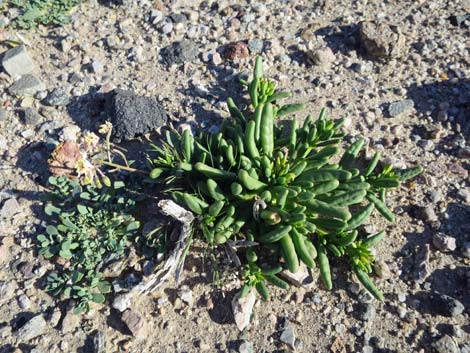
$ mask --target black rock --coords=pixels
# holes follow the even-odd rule
[[[429,294],[429,300],[430,300],[429,304],[431,309],[433,313],[444,316],[451,317],[457,316],[463,313],[465,309],[464,305],[456,299],[447,295],[435,292]]]
[[[70,102],[70,98],[66,92],[61,88],[56,88],[43,100],[44,104],[51,106],[65,106],[69,104]]]
[[[160,127],[166,123],[168,118],[167,114],[163,108],[158,102],[156,97],[146,97],[138,96],[131,92],[115,89],[108,96],[106,102],[106,112],[113,125],[113,138],[118,142],[122,140],[130,140],[140,135],[147,133]]]
[[[183,40],[179,42],[175,42],[168,46],[162,49],[160,53],[162,61],[166,66],[170,66],[174,64],[182,64],[186,62],[190,62],[194,60],[198,53],[198,46],[193,41],[187,40]]]

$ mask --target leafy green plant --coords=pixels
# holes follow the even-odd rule
[[[370,278],[374,257],[371,249],[384,235],[384,231],[369,237],[360,233],[360,228],[375,209],[390,222],[394,222],[394,215],[386,203],[386,192],[399,186],[401,182],[422,172],[421,167],[395,171],[389,164],[379,168],[379,153],[364,167],[360,153],[365,141],[359,138],[341,154],[341,145],[345,136],[341,129],[343,121],[327,120],[325,108],[315,121],[310,114],[300,127],[296,119],[291,119],[289,131],[284,131],[283,126],[274,120],[304,109],[302,104],[280,104],[281,100],[292,95],[287,92],[276,91],[275,83],[264,77],[261,58],[257,57],[252,82],[241,82],[247,87],[251,104],[243,113],[230,98],[227,103],[232,119],[225,119],[218,133],[200,133],[194,137],[188,129],[181,134],[169,129],[161,146],[152,146],[155,154],[150,177],[162,183],[177,203],[186,207],[198,215],[198,228],[212,248],[230,241],[242,240],[250,244],[246,249],[243,274],[244,284],[243,295],[255,287],[264,299],[270,297],[265,282],[269,282],[285,289],[288,284],[276,276],[284,265],[290,272],[298,272],[300,261],[311,268],[318,264],[324,287],[332,289],[330,262],[332,258],[346,258],[356,276],[366,289],[380,301],[383,297]]]
[[[48,276],[46,290],[55,295],[62,295],[65,299],[72,298],[77,304],[73,312],[78,313],[88,309],[90,301],[101,303],[105,301],[105,295],[111,291],[111,286],[103,277],[102,269],[107,255],[111,254],[115,256],[123,255],[128,243],[135,235],[140,223],[129,213],[134,209],[135,201],[132,195],[125,192],[124,183],[118,181],[111,187],[98,189],[90,185],[83,187],[76,181],[62,177],[49,177],[49,183],[53,189],[51,193],[51,202],[45,206],[45,213],[51,217],[51,222],[45,229],[45,233],[37,235],[37,240],[40,248],[39,253],[48,259],[55,259],[62,264],[61,268]]]
[[[19,28],[28,29],[36,27],[38,24],[49,25],[63,25],[71,22],[70,11],[77,5],[83,2],[83,0],[7,0],[7,5],[18,8],[20,10],[20,14],[13,22],[13,26]]]

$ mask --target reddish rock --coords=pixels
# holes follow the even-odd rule
[[[225,49],[223,53],[224,57],[229,60],[233,60],[246,58],[249,56],[249,52],[248,47],[246,43],[242,41],[238,41],[240,42],[235,42],[228,45]]]
[[[65,175],[69,177],[73,177],[75,173],[75,169],[78,161],[82,158],[79,145],[73,141],[69,140],[60,144],[54,149],[48,162],[51,173],[55,176],[60,176]]]
[[[139,338],[145,337],[146,335],[146,324],[144,320],[141,315],[130,309],[124,312],[122,316],[122,320],[126,325],[134,337]]]

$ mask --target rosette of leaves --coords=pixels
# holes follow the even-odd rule
[[[181,134],[172,130],[166,131],[166,138],[161,146],[153,146],[155,155],[150,176],[163,184],[177,202],[200,216],[198,226],[206,241],[213,247],[231,241],[243,241],[250,244],[246,250],[243,277],[245,281],[243,294],[254,286],[265,299],[269,296],[265,283],[267,281],[283,288],[288,285],[277,276],[281,265],[293,273],[298,272],[300,261],[312,269],[318,264],[324,286],[328,289],[332,288],[330,262],[331,258],[345,258],[364,287],[380,301],[383,297],[370,279],[374,257],[371,249],[384,235],[383,231],[368,238],[359,232],[361,226],[375,210],[389,221],[394,222],[394,215],[386,203],[387,190],[399,187],[400,183],[421,173],[421,167],[395,171],[390,165],[379,167],[380,155],[376,154],[365,166],[360,154],[365,141],[359,138],[342,152],[344,134],[341,130],[343,120],[334,121],[326,118],[326,109],[322,110],[317,120],[309,115],[300,126],[295,118],[291,120],[289,132],[284,132],[281,124],[276,124],[274,120],[304,109],[302,104],[280,104],[281,100],[290,97],[290,93],[277,91],[274,83],[264,77],[261,58],[257,57],[252,82],[242,82],[248,89],[250,103],[246,111],[241,111],[230,98],[227,103],[232,119],[225,119],[218,133],[200,133],[194,137],[188,129]]]
[[[129,213],[134,209],[135,202],[131,196],[125,192],[124,183],[115,181],[113,187],[97,189],[90,185],[83,187],[77,182],[63,176],[58,178],[50,177],[49,183],[53,189],[51,193],[51,202],[45,206],[45,213],[52,217],[43,234],[36,235],[40,248],[38,253],[49,259],[60,259],[61,265],[56,272],[49,273],[46,290],[57,296],[61,295],[65,299],[73,299],[77,303],[73,312],[78,313],[89,310],[89,302],[104,303],[105,295],[111,291],[111,286],[103,277],[103,269],[107,255],[119,256],[123,254],[129,242],[134,236],[139,227],[139,222]]]

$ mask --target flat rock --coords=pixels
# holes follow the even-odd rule
[[[391,117],[395,117],[400,115],[408,111],[414,107],[414,101],[410,99],[405,100],[397,101],[396,101],[389,104],[388,109],[388,115]]]
[[[6,219],[10,218],[22,210],[18,202],[15,198],[10,198],[5,201],[2,206],[0,210],[0,217]]]
[[[135,95],[132,92],[115,89],[109,94],[105,107],[107,114],[113,125],[113,138],[117,141],[133,139],[138,136],[152,131],[160,127],[166,123],[168,118],[167,114],[163,108],[158,102],[156,97],[144,97]]]
[[[127,309],[122,315],[122,320],[126,325],[134,337],[140,338],[145,337],[146,333],[146,324],[144,319],[137,313],[131,309]]]
[[[19,341],[29,341],[34,338],[43,335],[47,330],[47,324],[45,320],[41,314],[33,317],[24,325],[18,330],[17,335]]]
[[[389,58],[398,56],[402,52],[405,42],[405,38],[397,26],[391,25],[380,20],[374,21],[364,21],[360,23],[359,30],[361,43],[369,55],[378,58]]]
[[[168,46],[164,48],[160,51],[160,55],[162,59],[163,65],[170,66],[175,64],[178,65],[189,62],[192,62],[196,57],[198,53],[198,48],[197,44],[190,40],[183,40],[179,42],[175,42]]]
[[[10,86],[8,90],[10,94],[20,96],[34,96],[37,92],[45,90],[46,88],[45,84],[35,76],[30,74],[22,75],[21,78],[16,81]]]
[[[2,63],[5,70],[10,76],[14,77],[29,74],[35,70],[35,64],[28,54],[24,45],[22,45],[11,49],[6,52],[3,58]]]
[[[240,298],[240,292],[236,294],[232,301],[232,310],[234,317],[235,322],[239,330],[242,331],[250,324],[251,317],[256,298],[253,289],[244,298]]]
[[[41,121],[41,116],[35,107],[26,107],[22,112],[21,117],[23,122],[28,125],[34,125]]]
[[[328,47],[322,47],[324,48],[320,48],[308,51],[307,54],[308,57],[313,64],[322,68],[327,68],[331,66],[331,65],[335,60],[335,56],[332,50]]]

